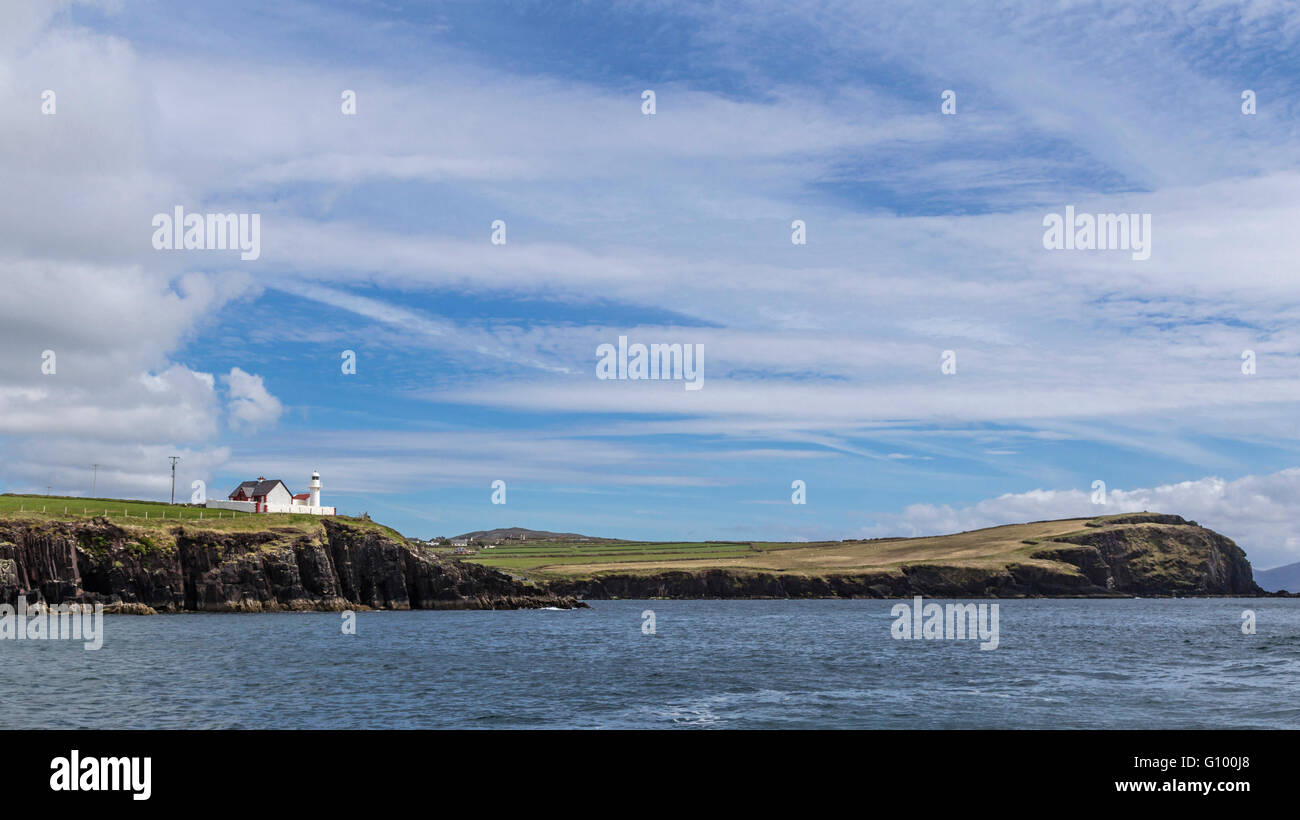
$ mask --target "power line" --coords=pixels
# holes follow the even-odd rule
[[[172,484],[171,497],[171,503],[175,504],[175,475],[176,463],[180,460],[180,456],[168,456],[171,461]]]

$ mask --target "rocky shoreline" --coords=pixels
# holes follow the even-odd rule
[[[42,519],[0,519],[0,603],[66,603],[103,604],[108,613],[344,611],[355,610],[580,608],[584,599],[742,599],[975,598],[1282,597],[1257,587],[1244,552],[1228,538],[1173,515],[1143,514],[1118,518],[1039,543],[1021,559],[992,567],[916,563],[883,569],[814,574],[717,568],[639,573],[622,572],[534,583],[423,548],[371,523],[327,518],[308,526],[275,526],[254,530],[219,530],[180,525],[165,529],[122,526],[104,518],[69,521]]]
[[[376,527],[328,518],[311,527],[269,527],[265,530],[227,531],[179,525],[164,531],[121,526],[105,518],[69,521],[34,519],[0,519],[0,603],[14,604],[20,595],[30,603],[103,604],[107,613],[343,611],[354,610],[579,608],[587,605],[572,596],[560,595],[487,568],[452,560],[396,539]]]

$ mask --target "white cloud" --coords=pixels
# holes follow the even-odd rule
[[[281,402],[267,390],[261,376],[248,373],[235,366],[228,374],[222,376],[222,383],[227,387],[229,395],[228,409],[231,429],[255,431],[277,421],[283,410]]]
[[[1139,21],[1121,4],[1074,8],[1065,27],[1032,2],[921,11],[890,1],[828,13],[796,3],[781,7],[679,8],[705,25],[691,58],[747,76],[763,96],[744,100],[679,83],[659,85],[660,115],[641,117],[636,94],[561,79],[521,76],[444,56],[416,81],[354,66],[261,63],[218,53],[179,58],[123,38],[51,23],[62,4],[7,3],[0,11],[0,246],[0,434],[24,438],[10,474],[39,483],[41,442],[65,438],[80,460],[133,460],[113,448],[172,442],[215,453],[222,407],[212,376],[189,369],[176,353],[230,302],[257,294],[259,280],[404,333],[403,343],[477,360],[476,379],[430,397],[446,403],[582,414],[572,430],[617,429],[622,413],[662,413],[646,430],[807,442],[862,455],[842,438],[865,427],[955,420],[1011,422],[1134,449],[1160,450],[1211,471],[1214,454],[1179,437],[1203,432],[1282,444],[1300,389],[1300,311],[1291,274],[1300,239],[1291,226],[1300,203],[1294,134],[1282,100],[1268,99],[1245,132],[1226,73],[1182,42],[1193,31],[1233,38],[1220,57],[1293,45],[1300,30],[1294,8],[1241,3],[1187,4],[1158,21]],[[233,273],[189,270],[221,262],[149,249],[149,216],[179,203],[194,208],[264,211],[264,258]],[[707,389],[696,394],[593,381],[593,346],[623,331],[707,344]],[[594,310],[582,320],[520,328],[488,317],[454,323],[399,303],[407,292],[445,290],[471,297],[516,297],[671,312],[685,321],[618,329]],[[1156,250],[1147,264],[1100,254],[1046,254],[1039,243],[1043,210],[1071,203],[1092,210],[1153,212]],[[333,206],[355,184],[396,182],[437,186],[437,202],[403,233]],[[798,86],[766,75],[743,35],[811,36],[823,64],[856,68]],[[235,368],[222,378],[232,427],[265,430],[285,410],[260,377]],[[937,101],[863,86],[858,57],[869,54],[932,89],[959,86],[962,114],[950,123],[936,117]],[[957,192],[974,215],[898,216],[876,194],[934,191]],[[613,465],[583,462],[558,447],[528,467],[577,480]],[[510,246],[487,244],[487,214],[510,217]],[[957,380],[938,382],[938,351],[959,350]],[[810,245],[793,250],[787,232],[792,216],[809,220]],[[359,117],[338,115],[338,89],[360,89]],[[1247,347],[1260,353],[1260,374],[1244,381],[1236,356]],[[40,89],[59,91],[58,116],[38,116]],[[518,364],[556,375],[548,381],[509,379]],[[42,350],[58,352],[58,377],[39,373]],[[1152,429],[1120,434],[1109,423],[1123,415]],[[692,479],[668,468],[639,480],[683,483]],[[448,462],[477,472],[476,454],[453,451]],[[1012,159],[1028,144],[1059,146],[1059,152]],[[152,452],[131,475],[151,476]]]
[[[213,376],[176,361],[175,352],[229,302],[258,292],[246,272],[199,273],[185,269],[185,261],[149,249],[149,215],[185,198],[182,184],[159,162],[151,119],[150,73],[125,40],[53,22],[68,2],[7,4],[0,8],[0,178],[5,179],[5,195],[0,200],[0,375],[0,478],[9,490],[52,488],[55,493],[91,493],[93,464],[100,464],[95,490],[101,495],[166,497],[171,477],[166,455],[182,455],[185,474],[198,479],[225,461],[229,451],[216,443],[222,409]],[[57,114],[39,113],[44,88],[56,92]],[[266,397],[256,396],[255,407],[270,406]]]
[[[107,443],[94,437],[50,436],[39,438],[26,438],[0,443],[0,456],[3,460],[3,478],[7,485],[6,490],[45,493],[48,486],[54,496],[64,496],[145,499],[170,499],[171,477],[169,456],[180,456],[176,474],[177,501],[189,501],[193,480],[205,481],[228,460],[231,451],[226,447],[194,448],[155,444]],[[57,497],[49,503],[57,506]]]
[[[876,523],[859,531],[860,537],[913,536],[953,533],[1011,523],[1145,511],[1179,515],[1225,535],[1245,549],[1256,570],[1300,561],[1300,468],[1290,468],[1272,474],[1248,476],[1232,481],[1212,476],[1190,481],[1137,489],[1108,488],[1106,505],[1092,504],[1092,489],[1045,490],[1041,489],[989,498],[966,507],[928,504],[913,504],[896,513],[877,517]]]

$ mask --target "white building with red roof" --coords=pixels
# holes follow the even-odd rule
[[[225,501],[209,500],[206,507],[260,513],[284,513],[326,515],[337,515],[336,508],[321,506],[320,501],[321,483],[319,473],[313,471],[308,487],[308,492],[294,494],[281,479],[269,479],[260,476],[255,480],[243,481],[233,489]]]

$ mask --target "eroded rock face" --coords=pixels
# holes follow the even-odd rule
[[[1114,589],[1138,595],[1260,594],[1262,590],[1255,584],[1251,567],[1244,552],[1229,538],[1179,518],[1180,525],[1140,521],[1058,538],[1061,542],[1082,545],[1095,551],[1095,555],[1081,553],[1093,573],[1104,572]]]
[[[108,612],[159,612],[204,611],[245,612],[364,609],[502,609],[586,606],[575,600],[527,585],[494,570],[449,559],[417,549],[376,529],[325,518],[314,533],[291,527],[251,531],[219,531],[176,526],[167,535],[118,525],[100,517],[86,521],[0,520],[0,602],[14,603],[21,594],[31,603],[104,603]]]
[[[0,602],[13,603],[21,593],[30,601],[104,603],[110,612],[191,611],[246,612],[361,609],[492,609],[582,606],[576,598],[838,598],[969,597],[1224,595],[1260,595],[1244,552],[1226,537],[1175,516],[1144,514],[1106,520],[1081,532],[1042,543],[1026,560],[991,569],[918,563],[897,569],[828,575],[714,569],[643,574],[624,573],[553,582],[547,590],[524,584],[500,572],[420,550],[377,529],[325,518],[317,530],[306,532],[292,526],[244,532],[175,527],[167,535],[119,526],[104,518],[85,521],[0,520]]]
[[[1123,597],[1118,593],[1099,587],[1071,569],[1046,567],[1034,564],[1011,564],[1001,569],[990,569],[922,564],[902,567],[900,571],[856,573],[815,576],[792,573],[770,573],[715,569],[697,572],[678,571],[640,575],[624,573],[598,576],[590,579],[551,582],[552,591],[593,599],[683,598],[689,599],[758,598],[907,598],[917,595],[935,598],[1007,598],[1049,596],[1072,597]]]

